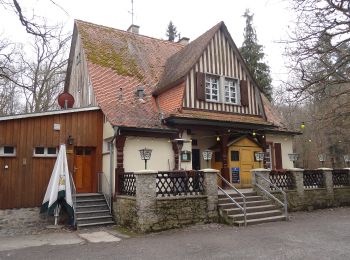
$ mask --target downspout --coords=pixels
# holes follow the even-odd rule
[[[109,182],[110,186],[110,198],[111,202],[110,204],[111,208],[111,212],[112,212],[112,208],[113,202],[112,204],[113,187],[114,165],[114,141],[119,134],[119,127],[117,126],[113,126],[114,132],[114,134],[112,139],[109,143],[110,147],[110,178]]]

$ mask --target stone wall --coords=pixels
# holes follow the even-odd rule
[[[186,195],[161,197],[157,197],[156,188],[156,171],[147,170],[134,172],[135,178],[136,196],[116,196],[114,204],[114,215],[118,225],[129,227],[136,231],[143,232],[147,232],[156,231],[180,227],[184,225],[198,223],[215,222],[218,218],[217,206],[218,196],[216,182],[216,170],[209,169],[203,170],[204,178],[204,195]]]
[[[209,221],[207,211],[207,196],[188,196],[184,197],[157,198],[156,203],[156,208],[157,222],[151,226],[152,231],[162,230],[167,229],[175,228],[190,224],[199,223],[204,223]]]
[[[137,222],[136,197],[126,196],[116,196],[115,200],[113,203],[113,211],[116,223],[119,225],[131,228],[135,227]]]
[[[327,168],[319,168],[322,172],[324,181],[324,188],[319,188],[305,189],[303,181],[303,169],[289,169],[289,170],[293,176],[294,186],[295,190],[286,190],[289,211],[308,210],[341,206],[350,206],[350,186],[346,186],[339,188],[334,188],[332,177],[332,170]],[[268,179],[270,171],[266,169],[255,169],[252,174],[253,184],[257,183],[268,191],[270,189],[269,184],[261,178],[255,179],[255,173]],[[279,192],[272,191],[273,194],[283,202],[283,195]],[[255,186],[253,187],[258,193],[260,195],[266,196],[262,191]],[[349,179],[350,177],[350,170],[349,172]]]

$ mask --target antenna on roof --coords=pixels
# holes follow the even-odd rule
[[[134,9],[133,0],[131,0],[132,9],[131,10],[132,22],[132,26],[134,23]]]

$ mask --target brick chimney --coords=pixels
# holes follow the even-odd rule
[[[139,30],[140,26],[132,24],[133,25],[129,25],[131,26],[127,29],[127,31],[132,33],[139,34]]]
[[[189,43],[190,39],[186,37],[181,37],[178,41],[178,43],[185,45],[187,45]]]

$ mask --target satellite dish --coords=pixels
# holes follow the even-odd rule
[[[74,104],[74,97],[70,94],[67,92],[63,92],[65,93],[61,93],[58,97],[58,103],[62,109],[65,109],[72,108]]]

